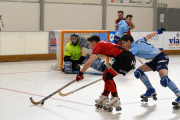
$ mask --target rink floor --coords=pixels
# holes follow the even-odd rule
[[[165,88],[160,85],[160,80],[159,76],[157,72],[150,72],[146,73],[148,76],[154,88],[156,88],[158,101],[155,101],[150,98],[148,103],[142,103],[140,97],[141,94],[145,93],[146,88],[138,78],[137,80],[134,76],[133,71],[130,71],[125,77],[121,75],[116,76],[114,80],[115,80],[119,96],[121,100],[122,106],[122,111],[116,112],[118,111],[113,110],[113,112],[107,112],[103,110],[95,108],[95,99],[99,98],[99,96],[103,90],[104,82],[100,81],[94,84],[74,93],[64,97],[60,96],[56,94],[50,98],[42,105],[33,105],[28,98],[32,97],[36,102],[41,100],[58,89],[75,79],[76,74],[65,74],[59,71],[53,70],[50,67],[55,64],[56,60],[47,60],[45,61],[34,61],[12,62],[1,62],[0,65],[0,120],[176,120],[180,119],[180,110],[173,110],[172,102],[176,98],[173,92],[169,88]],[[169,77],[180,89],[180,55],[170,55],[169,72]],[[61,92],[66,93],[89,83],[102,77],[97,75],[92,75],[84,74],[84,80],[74,83]],[[136,68],[142,64],[137,60]],[[147,60],[140,59],[144,62]],[[87,71],[95,71],[91,69]]]

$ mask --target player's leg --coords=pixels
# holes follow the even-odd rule
[[[62,70],[64,72],[67,74],[73,73],[72,72],[72,62],[70,58],[70,56],[65,56],[64,59],[64,64]]]
[[[158,68],[157,70],[159,73],[160,78],[161,78],[160,82],[163,87],[167,87],[172,90],[177,97],[173,103],[171,104],[175,105],[175,108],[179,109],[180,107],[179,108],[180,102],[180,91],[179,89],[173,81],[169,79],[171,78],[168,77],[168,67],[169,59],[167,55],[163,53],[162,53],[160,58],[157,64],[158,64]]]
[[[122,54],[122,56],[118,56],[116,59],[116,60],[113,65],[109,68],[107,72],[104,76],[103,79],[107,85],[109,89],[109,90],[111,93],[112,97],[109,102],[105,105],[108,111],[112,111],[112,107],[116,107],[116,110],[119,111],[121,110],[120,104],[121,106],[120,99],[118,96],[116,85],[113,79],[117,74],[121,74],[125,76],[127,72],[128,73],[133,67],[134,69],[134,65],[131,64],[134,63],[135,59],[131,52],[125,54],[126,57],[125,58]],[[130,57],[127,57],[128,56]]]
[[[82,65],[84,60],[85,60],[85,57],[83,56],[81,56],[79,60],[73,60],[72,63],[72,70],[74,71],[78,71],[82,68],[79,66],[79,64]]]
[[[141,80],[143,84],[147,87],[147,89],[146,93],[145,93],[141,95],[142,101],[146,101],[147,102],[149,97],[153,97],[154,100],[158,99],[156,97],[156,92],[149,80],[146,74],[144,73],[148,71],[153,71],[151,70],[155,71],[157,69],[152,65],[154,65],[154,61],[151,61],[142,65],[138,68],[136,70],[134,73],[134,74],[136,78]]]
[[[105,86],[104,91],[102,95],[106,96],[107,94],[108,96],[111,91],[112,98],[107,102],[106,103],[104,109],[110,111],[112,111],[112,107],[116,107],[118,111],[121,110],[120,105],[121,105],[120,100],[120,98],[118,96],[116,85],[113,79],[117,74],[118,76],[118,74],[111,66],[107,71],[107,72],[103,74],[103,79],[105,83]]]
[[[118,44],[122,45],[122,43],[119,36],[115,35],[114,37],[114,41],[117,45]]]

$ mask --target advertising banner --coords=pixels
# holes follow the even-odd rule
[[[177,32],[165,32],[163,33],[164,37],[164,50],[180,50],[180,32],[179,31]]]
[[[155,36],[148,40],[147,42],[160,49],[161,50],[163,50],[163,37],[164,39],[163,34],[159,35],[159,34]],[[133,35],[134,40],[137,40],[142,38],[146,36],[151,33],[153,32],[131,32],[132,37]]]
[[[49,31],[49,54],[53,54],[56,53],[57,46],[56,41],[55,32],[53,31]]]
[[[139,6],[148,7],[152,7],[152,0],[107,0],[107,4],[110,5],[117,5],[132,6]]]

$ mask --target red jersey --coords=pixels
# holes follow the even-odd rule
[[[92,52],[92,54],[99,54],[104,55],[110,57],[116,57],[120,54],[124,52],[129,51],[128,49],[127,49],[123,46],[118,44],[106,42],[104,41],[99,41],[95,46]]]
[[[121,19],[116,19],[115,24],[117,24],[120,20]],[[132,22],[127,25],[131,26],[133,25],[133,24]],[[130,29],[128,32],[129,35],[131,35]],[[124,20],[126,20],[125,17]]]

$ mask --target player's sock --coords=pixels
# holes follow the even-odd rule
[[[153,87],[150,82],[146,74],[142,74],[144,75],[141,75],[140,79],[146,87],[150,89],[153,88]]]
[[[102,94],[102,95],[107,96],[109,96],[110,91],[109,90],[107,83],[105,82],[104,86],[104,90]]]
[[[115,82],[113,82],[115,81],[110,79],[106,81],[106,82],[111,93],[113,97],[118,97],[116,86]]]
[[[176,96],[180,96],[180,91],[174,82],[170,80],[167,85],[175,94]]]

